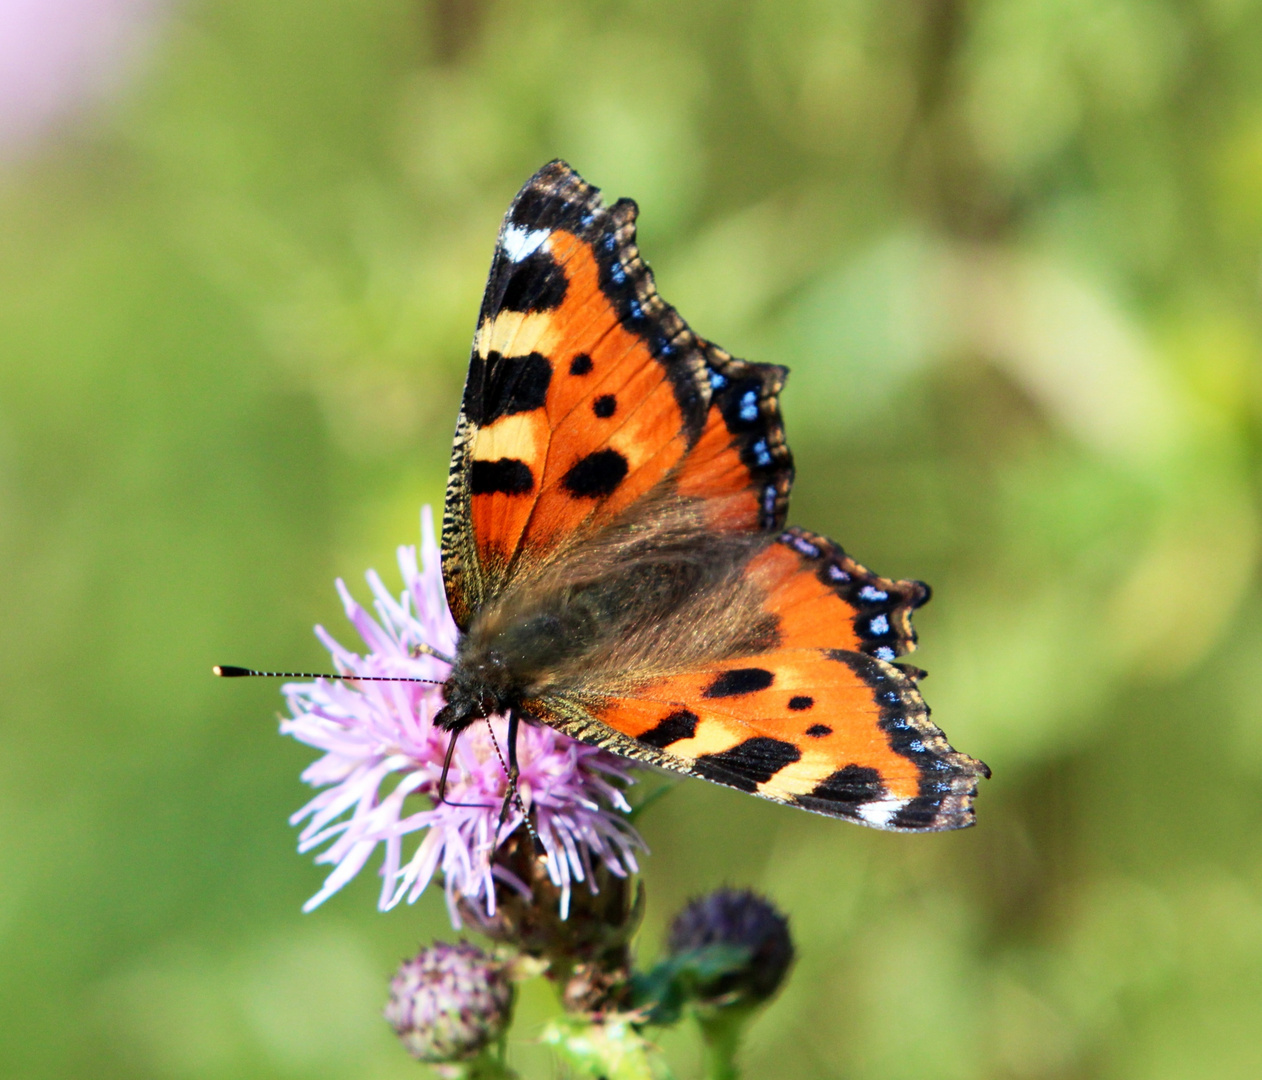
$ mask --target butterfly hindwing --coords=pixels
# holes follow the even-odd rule
[[[635,244],[636,204],[625,199],[606,209],[598,193],[561,162],[544,167],[521,191],[504,219],[481,312],[455,438],[444,520],[444,569],[454,615],[463,627],[472,612],[505,588],[523,563],[535,566],[626,511],[651,492],[671,490],[714,507],[708,518],[715,529],[764,529],[781,527],[793,473],[777,405],[785,369],[739,361],[696,335],[660,296]]]
[[[942,830],[970,825],[977,777],[988,775],[985,765],[953,750],[930,716],[916,685],[923,672],[891,661],[915,647],[910,612],[929,597],[923,583],[882,578],[859,565],[830,540],[794,527],[754,549],[743,569],[744,582],[761,600],[761,616],[770,628],[764,647],[601,697],[595,684],[584,708],[561,707],[563,729],[621,753],[789,804],[891,830]],[[664,640],[673,627],[658,628]]]
[[[978,778],[989,774],[982,763],[953,750],[931,719],[910,672],[866,654],[847,650],[790,648],[730,661],[639,688],[633,697],[611,699],[587,711],[597,723],[560,723],[563,729],[621,754],[820,813],[848,818],[874,827],[897,830],[943,830],[967,826],[973,822],[972,800]]]
[[[853,560],[833,541],[795,526],[787,530],[750,564],[750,573],[765,578],[769,594],[765,606],[779,618],[782,639],[787,645],[822,645],[862,652],[888,662],[916,648],[916,635],[911,623],[911,612],[928,601],[931,589],[921,581],[881,578]]]

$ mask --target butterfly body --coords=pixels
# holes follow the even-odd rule
[[[525,718],[545,720],[571,703],[608,696],[613,687],[628,693],[649,680],[735,655],[747,654],[774,640],[774,619],[757,611],[754,581],[745,573],[750,557],[769,542],[765,537],[712,535],[695,522],[691,530],[685,522],[698,516],[680,504],[672,515],[655,506],[649,521],[639,521],[642,509],[598,540],[570,550],[530,584],[521,584],[480,611],[460,638],[453,668],[443,689],[447,705],[436,721],[446,730],[456,730],[485,715],[516,711]]]
[[[929,597],[926,585],[873,575],[823,536],[784,527],[793,468],[778,408],[785,369],[738,360],[698,336],[660,298],[634,244],[635,205],[624,199],[610,207],[564,163],[553,162],[528,181],[505,217],[482,308],[457,428],[444,515],[443,562],[448,599],[461,634],[437,724],[453,733],[494,712],[546,724],[639,761],[717,781],[774,800],[888,829],[944,829],[972,823],[972,796],[986,766],[952,749],[932,722],[916,687],[919,671],[894,662],[915,644],[909,613]]]

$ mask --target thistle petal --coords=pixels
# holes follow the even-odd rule
[[[461,734],[447,782],[447,800],[428,808],[408,801],[436,796],[448,737],[433,727],[433,718],[443,703],[439,686],[425,683],[357,683],[320,679],[283,686],[290,713],[280,730],[322,753],[301,775],[304,781],[321,790],[289,820],[303,827],[298,838],[301,853],[323,847],[315,861],[334,868],[303,910],[313,910],[361,871],[378,845],[384,845],[379,909],[417,900],[441,870],[453,924],[459,927],[458,902],[464,900],[495,913],[495,881],[505,877],[493,858],[521,821],[515,807],[504,829],[496,829],[508,782],[489,731],[504,745],[506,718],[496,717]],[[637,872],[636,854],[645,844],[623,815],[630,810],[621,789],[633,781],[622,760],[542,726],[528,725],[519,730],[520,788],[529,798],[564,918],[574,884],[595,881],[594,865],[602,864],[618,877]],[[420,549],[400,546],[397,557],[405,589],[396,599],[374,571],[366,575],[373,600],[371,611],[358,603],[340,579],[336,584],[347,617],[367,648],[363,655],[347,649],[321,626],[315,633],[345,676],[393,675],[442,680],[450,666],[433,656],[412,654],[422,644],[450,656],[459,634],[447,606],[431,512],[422,510]],[[409,856],[403,847],[413,833],[420,841]]]

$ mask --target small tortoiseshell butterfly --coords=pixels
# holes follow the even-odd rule
[[[455,437],[443,521],[442,562],[449,605],[462,634],[436,723],[454,735],[482,716],[508,714],[512,758],[518,722],[545,723],[573,737],[645,763],[725,784],[766,798],[888,830],[943,830],[971,825],[977,780],[990,774],[982,762],[954,750],[932,722],[916,684],[923,672],[893,661],[915,646],[910,613],[930,597],[926,584],[877,577],[824,537],[784,524],[794,470],[777,403],[787,369],[738,360],[696,334],[660,296],[635,244],[636,203],[623,199],[610,206],[564,162],[544,166],[520,191],[503,220],[478,323]]]

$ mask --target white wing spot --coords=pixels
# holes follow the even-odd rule
[[[511,262],[520,262],[540,248],[551,234],[547,229],[530,230],[516,225],[510,225],[505,229],[501,247]]]
[[[857,809],[858,815],[866,822],[878,828],[886,827],[890,822],[910,801],[906,799],[895,799],[861,804]]]

